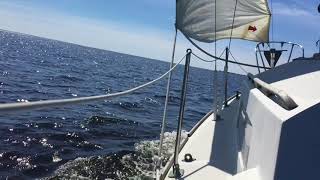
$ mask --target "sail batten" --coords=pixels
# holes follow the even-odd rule
[[[266,0],[237,0],[237,9],[234,17],[234,13],[236,0],[177,0],[176,19],[176,26],[184,35],[202,42],[213,42],[221,39],[230,38],[231,33],[230,33],[233,28],[232,38],[263,42],[269,42],[270,13],[267,2]],[[215,33],[215,25],[217,29]],[[233,21],[233,16],[234,18],[234,24]]]

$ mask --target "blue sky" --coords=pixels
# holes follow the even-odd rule
[[[157,59],[169,61],[171,56],[172,43],[174,32],[175,6],[175,0],[76,0],[54,0],[50,1],[38,0],[1,0],[0,5],[0,29],[15,31],[88,46]],[[273,0],[274,28],[274,40],[284,40],[297,42],[305,46],[307,55],[311,56],[316,50],[315,43],[316,39],[320,37],[320,14],[317,13],[318,0]],[[254,49],[255,43],[236,40],[233,44],[233,53],[246,62],[254,63]],[[180,34],[178,40],[177,58],[182,56],[186,48],[192,47]],[[192,65],[205,68],[208,68],[208,64],[194,61]],[[219,50],[226,46],[226,42],[222,41],[219,44]],[[204,45],[209,51],[213,49],[213,45]],[[232,67],[234,72],[241,72],[238,67]]]

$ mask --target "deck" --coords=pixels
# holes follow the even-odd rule
[[[238,157],[237,142],[237,121],[239,112],[240,100],[234,99],[227,108],[220,112],[220,118],[217,122],[213,120],[213,114],[210,115],[199,127],[189,139],[179,154],[179,162],[180,168],[184,170],[184,175],[179,179],[194,180],[205,180],[220,179],[218,180],[234,179],[237,172]],[[192,162],[185,162],[183,156],[189,152],[195,160]],[[173,179],[166,176],[166,179]],[[247,178],[247,175],[241,175]],[[252,176],[253,172],[249,174]]]

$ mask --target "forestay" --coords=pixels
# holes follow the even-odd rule
[[[267,0],[177,0],[176,11],[176,26],[184,35],[202,42],[213,42],[221,39],[230,38],[232,26],[233,28],[232,38],[242,39],[263,42],[269,42],[270,9],[269,11]],[[237,3],[236,11],[234,10]],[[234,25],[233,22],[233,17],[234,19]]]

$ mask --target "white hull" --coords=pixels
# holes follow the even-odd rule
[[[317,83],[320,78],[320,61],[312,60],[299,60],[276,68],[261,74],[257,76],[259,82],[266,86],[274,92],[278,92],[280,96],[270,94],[258,85],[259,89],[254,87],[254,83],[249,80],[244,82],[242,88],[242,94],[240,99],[234,98],[229,101],[229,106],[223,109],[220,113],[220,120],[214,121],[212,113],[202,121],[184,142],[178,160],[179,167],[185,172],[179,179],[202,180],[212,179],[223,180],[254,180],[319,179],[320,177],[317,173],[320,169],[319,163],[320,159],[320,145],[319,141],[320,133],[320,85]],[[297,106],[288,109],[283,101],[279,100],[279,96],[292,99]],[[170,161],[164,169],[162,179],[169,179],[168,172],[172,171],[173,161]],[[185,154],[191,154],[194,159],[192,162],[185,162],[184,159]],[[264,84],[264,81],[269,82]]]

